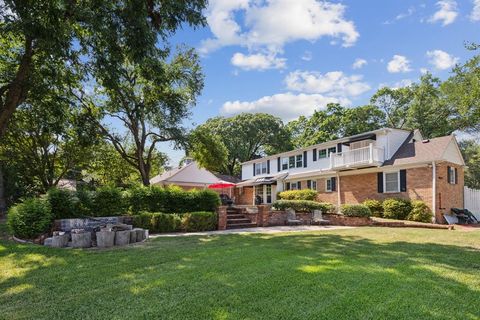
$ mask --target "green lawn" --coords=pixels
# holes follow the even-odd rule
[[[233,235],[204,237],[160,238],[143,245],[106,251],[53,249],[0,241],[0,318],[9,319],[251,319],[480,319],[480,232],[470,232],[416,229],[358,228],[347,230],[336,230],[312,233],[271,235]]]

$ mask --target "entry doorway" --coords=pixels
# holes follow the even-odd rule
[[[274,191],[275,187],[270,184],[265,184],[263,185],[256,185],[254,189],[254,204],[258,205],[259,204],[271,204],[274,200]]]

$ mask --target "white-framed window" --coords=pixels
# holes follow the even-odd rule
[[[289,159],[289,168],[295,168],[295,156],[290,156]]]
[[[262,174],[266,174],[267,172],[267,162],[262,162],[261,166]]]
[[[303,156],[304,155],[300,154],[296,156],[296,167],[298,168],[303,167]]]
[[[309,185],[310,183],[310,188],[311,190],[315,190],[316,192],[317,188],[316,180],[308,180],[310,181]]]
[[[285,157],[286,158],[282,158],[282,170],[288,170],[289,166],[289,158]]]
[[[332,178],[327,178],[325,182],[325,191],[328,192],[332,192],[333,190],[333,183]]]
[[[451,184],[457,184],[457,180],[456,169],[454,167],[450,167],[450,165],[447,170],[448,170],[448,183]]]
[[[298,190],[298,186],[297,182],[292,182],[290,185],[291,189],[289,190]]]
[[[256,165],[255,163],[255,173],[256,175],[260,175],[261,173],[261,163],[257,163]]]
[[[327,149],[321,149],[320,151],[319,149],[318,156],[320,158],[326,158],[327,156]]]
[[[330,147],[332,148],[328,148],[328,154],[329,158],[332,153],[336,153],[337,150],[336,147]]]
[[[387,193],[393,193],[400,192],[400,174],[399,170],[394,172],[384,172],[384,192]]]

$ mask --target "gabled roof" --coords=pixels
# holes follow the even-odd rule
[[[459,150],[455,137],[451,135],[420,141],[412,141],[413,134],[411,134],[393,156],[392,158],[384,162],[383,166],[392,165],[405,165],[419,163],[424,163],[434,161],[451,160],[447,152],[455,152],[460,164],[464,165],[463,159]]]
[[[153,184],[159,183],[159,182],[168,180],[187,167],[192,165],[193,163],[193,162],[181,167],[174,168],[154,177],[150,179],[150,183]]]

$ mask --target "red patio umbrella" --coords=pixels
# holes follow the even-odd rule
[[[234,187],[235,185],[234,183],[226,182],[228,181],[219,180],[219,181],[215,183],[208,186],[209,189],[221,189]],[[229,195],[231,198],[231,189],[229,189]]]

